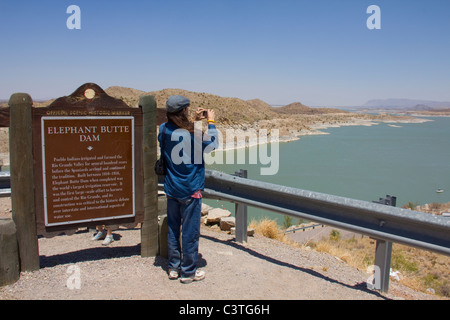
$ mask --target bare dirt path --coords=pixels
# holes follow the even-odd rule
[[[328,254],[296,248],[277,241],[259,236],[251,237],[246,245],[235,243],[234,236],[202,226],[202,233],[200,241],[200,266],[206,273],[206,280],[185,285],[176,280],[169,280],[167,276],[167,260],[161,257],[140,258],[140,229],[119,229],[114,232],[115,240],[109,247],[102,246],[100,241],[90,241],[92,234],[86,230],[81,230],[70,236],[65,235],[52,238],[40,238],[39,243],[41,270],[22,273],[20,279],[14,284],[0,288],[0,299],[108,299],[157,299],[174,300],[193,299],[197,300],[248,299],[255,300],[328,299],[375,300],[390,299],[438,299],[434,296],[417,292],[392,281],[389,294],[383,295],[366,289],[365,282],[370,275],[351,267]],[[72,281],[75,271],[79,272],[80,286],[76,288],[76,283]]]

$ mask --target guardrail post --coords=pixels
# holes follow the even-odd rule
[[[392,242],[386,240],[376,239],[375,265],[374,289],[378,290],[384,293],[387,293],[389,288],[390,272],[391,261],[392,247]],[[396,197],[388,195],[387,194],[386,198],[379,198],[379,201],[373,201],[373,202],[392,206],[396,207]],[[381,220],[380,224],[381,226],[385,223]]]
[[[240,243],[244,243],[247,242],[247,205],[239,203],[235,204],[236,231],[235,229],[236,235],[236,242]],[[247,170],[245,170],[241,169],[240,172],[235,172],[235,176],[238,176],[243,178],[247,178]]]
[[[375,264],[375,273],[374,280],[375,278],[374,288],[384,293],[387,293],[389,289],[389,283],[390,271],[392,248],[392,242],[383,240],[376,239],[376,243]]]

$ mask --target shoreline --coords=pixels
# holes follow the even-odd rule
[[[279,136],[277,140],[271,141],[268,137],[266,142],[260,142],[259,139],[252,139],[242,141],[235,141],[233,147],[225,147],[223,144],[213,152],[221,152],[253,147],[265,144],[276,143],[286,143],[300,140],[302,136],[321,135],[328,135],[331,133],[322,131],[321,130],[332,128],[337,128],[349,126],[368,126],[366,127],[377,125],[384,123],[388,124],[389,126],[401,128],[401,126],[395,124],[408,123],[422,123],[434,121],[434,120],[422,118],[415,118],[408,117],[408,119],[400,118],[402,119],[382,119],[378,120],[374,119],[363,119],[355,118],[349,121],[337,122],[325,122],[317,121],[312,124],[307,125],[307,129],[303,129],[300,131],[296,131],[290,135]],[[221,130],[233,129],[242,132],[244,136],[248,130],[236,129],[232,127],[227,127],[223,128],[217,128],[221,133]],[[258,130],[260,128],[254,128],[253,126],[249,129]]]
[[[292,133],[289,135],[281,135],[273,141],[268,137],[265,142],[261,142],[259,138],[244,140],[244,144],[242,141],[235,141],[233,147],[227,147],[223,144],[216,150],[213,152],[221,152],[253,147],[265,144],[276,143],[287,143],[300,140],[302,136],[321,135],[327,135],[331,133],[320,131],[330,128],[336,128],[348,126],[369,126],[378,125],[381,123],[392,124],[391,126],[400,127],[393,124],[405,123],[423,123],[433,121],[432,119],[407,116],[408,117],[398,116],[398,119],[363,119],[357,118],[347,119],[343,121],[329,122],[324,122],[321,120],[313,121],[312,124],[308,124],[299,130],[295,130],[287,129]],[[258,124],[254,125],[246,125],[217,127],[220,132],[230,129],[235,130],[235,132],[240,133],[245,137],[249,129],[251,129],[257,132],[261,129]],[[9,166],[10,162],[9,157],[9,152],[0,152],[0,164],[3,166]],[[6,129],[10,128],[4,128],[1,132],[3,136],[6,135]],[[269,120],[269,123],[274,123],[281,119]],[[160,153],[158,146],[157,151],[158,157]],[[279,129],[281,128],[273,127],[272,129]],[[239,138],[239,133],[235,135]],[[244,126],[244,128],[238,128]]]

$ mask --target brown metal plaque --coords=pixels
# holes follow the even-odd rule
[[[135,196],[135,147],[134,116],[42,116],[41,121],[41,138],[44,208],[45,226],[48,227],[134,217],[136,213]]]

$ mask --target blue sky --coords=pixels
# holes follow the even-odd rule
[[[311,106],[354,106],[364,104],[368,99],[403,98],[443,101],[450,101],[450,0],[432,0],[428,1],[406,0],[307,0],[155,0],[115,1],[97,0],[45,1],[0,0],[0,98],[7,99],[15,92],[28,92],[34,99],[51,98],[70,94],[79,86],[87,82],[95,82],[105,89],[114,85],[129,87],[147,91],[176,88],[244,99],[259,98],[268,103],[280,105],[298,101]],[[369,30],[366,25],[368,6],[375,4],[381,8],[381,30]],[[81,30],[69,30],[66,26],[68,6],[74,4],[81,8]]]

